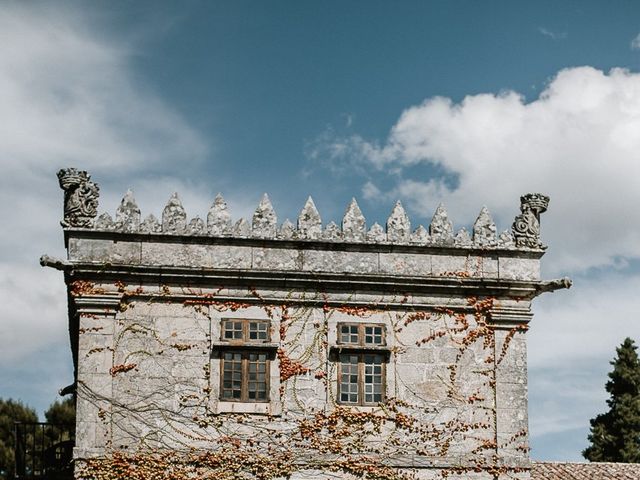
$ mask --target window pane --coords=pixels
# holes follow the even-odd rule
[[[223,356],[223,379],[221,396],[225,399],[240,399],[242,392],[242,357],[241,353],[235,352],[225,352]]]
[[[358,355],[342,354],[340,357],[341,366],[340,375],[341,380],[340,387],[340,401],[344,403],[358,403]]]
[[[243,324],[242,321],[232,321],[228,320],[223,322],[223,338],[230,340],[242,340],[242,328]]]
[[[365,326],[365,344],[370,345],[383,345],[383,326]]]
[[[248,361],[249,377],[247,380],[247,394],[249,400],[267,400],[267,384],[266,380],[267,362],[267,354],[250,352],[248,356]]]
[[[257,340],[264,341],[268,340],[268,324],[264,322],[249,322],[249,340]]]
[[[364,403],[380,403],[383,399],[383,371],[382,367],[384,359],[382,355],[376,354],[363,354],[364,368]]]
[[[358,325],[342,325],[340,328],[340,343],[347,344],[359,344],[358,333]]]

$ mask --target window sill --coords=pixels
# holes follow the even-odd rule
[[[280,401],[262,402],[233,402],[217,400],[212,406],[213,413],[218,414],[234,413],[237,414],[250,414],[276,416],[282,416],[282,404]]]
[[[279,344],[275,343],[247,343],[249,342],[242,343],[220,342],[212,342],[212,349],[216,350],[225,349],[237,349],[265,350],[274,351],[279,348]]]
[[[350,345],[336,345],[330,347],[331,353],[354,352],[368,352],[375,353],[390,354],[391,349],[386,346],[372,346]]]
[[[336,407],[343,409],[351,409],[355,412],[370,413],[382,412],[382,407],[379,405],[362,405],[346,404],[336,403]]]

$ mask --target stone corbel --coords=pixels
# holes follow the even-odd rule
[[[533,313],[531,313],[529,302],[517,302],[524,304],[520,305],[503,305],[505,304],[494,305],[489,312],[488,319],[490,326],[497,329],[509,329],[525,326],[530,322],[533,317]]]
[[[111,317],[115,317],[120,308],[123,297],[123,293],[114,293],[112,294],[98,294],[92,295],[71,297],[73,299],[76,310],[79,316],[90,316]]]

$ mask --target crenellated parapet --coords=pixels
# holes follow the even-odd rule
[[[89,180],[90,176],[75,169],[65,169],[58,174],[62,187],[65,191],[65,212],[63,226],[113,232],[286,240],[307,240],[333,242],[452,247],[459,248],[527,250],[541,250],[545,248],[540,239],[540,214],[546,210],[549,198],[541,194],[528,194],[521,197],[521,213],[515,219],[511,229],[498,234],[496,225],[488,209],[483,206],[473,225],[472,232],[468,232],[464,227],[456,232],[443,203],[438,205],[428,227],[420,225],[414,228],[401,202],[396,202],[384,227],[375,222],[369,226],[356,200],[352,199],[346,209],[340,225],[332,221],[324,224],[312,198],[308,198],[299,215],[295,224],[286,218],[281,224],[267,193],[262,197],[249,223],[244,217],[233,222],[226,202],[220,193],[216,196],[206,216],[206,221],[198,217],[189,219],[177,193],[171,195],[159,219],[151,214],[142,219],[140,210],[131,191],[127,192],[116,212],[115,219],[106,212],[97,217],[98,186]]]

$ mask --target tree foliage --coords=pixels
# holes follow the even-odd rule
[[[38,418],[34,409],[25,405],[19,401],[0,398],[0,479],[5,479],[12,478],[14,467],[14,426],[15,422],[37,422]]]
[[[588,437],[591,445],[583,451],[583,456],[590,461],[625,462],[635,463],[640,461],[640,362],[637,352],[637,348],[632,339],[626,338],[620,347],[616,348],[617,356],[611,363],[614,369],[608,374],[609,380],[606,384],[606,389],[610,396],[607,402],[610,410],[591,419],[591,431]]]
[[[75,424],[75,418],[76,414],[75,403],[72,397],[68,397],[61,401],[56,400],[54,403],[52,403],[44,414],[47,422],[54,424],[60,424],[71,425]]]
[[[75,428],[76,410],[75,403],[72,397],[67,397],[66,399],[52,403],[44,414],[47,422],[53,425],[46,429],[46,434],[51,441],[55,442],[68,439],[73,436],[73,432],[75,432]]]

